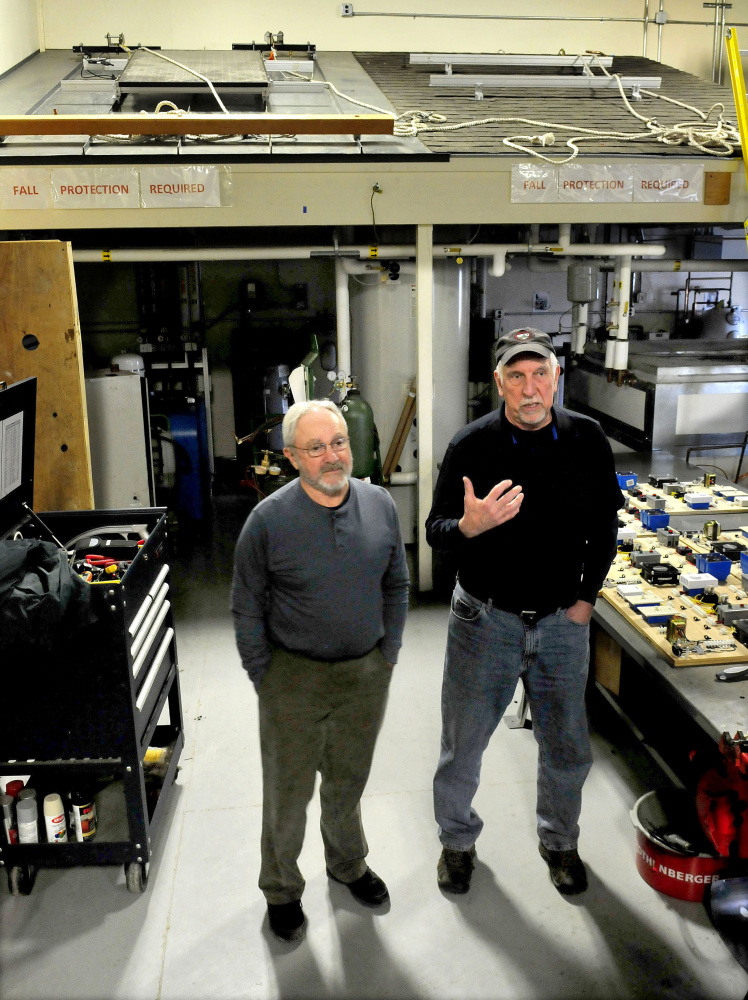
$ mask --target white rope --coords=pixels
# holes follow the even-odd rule
[[[222,111],[226,114],[230,114],[220,98],[213,84],[207,77],[195,70],[165,55],[157,50],[152,50],[144,46],[140,46],[141,50],[145,51],[166,61],[191,74],[200,79],[207,84]]]
[[[168,62],[189,73],[206,83],[223,113],[228,115],[230,113],[219,96],[211,80],[196,70],[171,58],[156,50],[155,51],[141,45],[141,49]],[[190,134],[182,137],[190,140],[217,143],[230,141],[234,142],[245,137],[240,134]],[[113,144],[125,144],[139,142],[143,137],[139,135],[128,135],[106,134],[91,137]],[[163,113],[173,117],[186,117],[189,113],[170,101],[160,101],[155,110],[156,114]],[[141,114],[149,113],[142,110]],[[165,107],[169,110],[162,111]]]
[[[517,117],[498,116],[453,124],[439,124],[446,120],[443,116],[421,111],[410,111],[396,117],[395,135],[416,137],[423,133],[446,132],[485,125],[514,122],[574,133],[565,143],[572,153],[564,159],[547,157],[531,146],[552,145],[556,139],[552,132],[537,136],[516,135],[503,138],[503,144],[549,163],[558,165],[569,162],[579,155],[578,143],[588,139],[611,138],[630,142],[657,141],[667,145],[687,145],[713,156],[730,156],[740,144],[740,135],[737,127],[724,120],[725,105],[717,102],[705,112],[689,104],[653,91],[641,90],[642,94],[682,107],[697,114],[702,119],[700,123],[685,122],[662,126],[655,118],[646,118],[634,109],[625,94],[619,74],[610,74],[595,55],[595,63],[608,78],[615,79],[621,96],[628,111],[645,124],[647,132],[634,133],[612,130],[595,129]],[[718,120],[710,125],[709,121],[714,111],[718,111]],[[410,121],[402,121],[410,115]]]
[[[640,90],[641,94],[681,107],[698,115],[701,121],[662,125],[653,117],[648,118],[636,111],[625,94],[620,74],[610,74],[597,55],[592,62],[610,79],[615,80],[626,109],[646,126],[646,131],[632,132],[591,128],[513,116],[496,116],[449,124],[445,116],[432,111],[413,109],[397,114],[345,94],[329,81],[320,81],[322,85],[342,99],[359,107],[394,118],[393,134],[400,138],[415,137],[427,133],[449,132],[495,124],[517,123],[552,130],[538,135],[519,134],[503,138],[503,144],[535,158],[556,165],[568,163],[580,154],[579,143],[595,139],[614,139],[625,142],[656,141],[668,146],[689,146],[711,156],[731,156],[741,143],[738,127],[724,120],[725,104],[715,103],[705,112],[696,107],[654,91]],[[552,158],[538,151],[537,146],[552,146],[555,142],[555,132],[572,132],[565,144],[571,153],[565,158]],[[207,83],[223,111],[228,113],[209,79],[196,71],[159,52],[142,47],[148,52],[176,65]],[[233,142],[241,138],[263,139],[258,135],[187,135],[190,140],[217,142]],[[188,115],[171,102],[164,101],[157,106],[156,113],[168,105],[170,109],[163,113],[180,116]],[[140,136],[97,136],[105,141],[126,143],[139,141]],[[292,71],[283,71],[285,76],[291,76],[311,82],[312,78]],[[709,123],[714,111],[718,115],[717,120]]]

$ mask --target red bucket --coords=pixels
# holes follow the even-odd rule
[[[653,791],[645,794],[637,801],[630,815],[636,830],[637,843],[636,858],[637,870],[646,883],[661,893],[681,900],[699,902],[703,900],[706,889],[726,867],[728,859],[705,850],[698,850],[695,845],[704,844],[705,838],[700,829],[694,837],[692,810],[695,814],[693,799],[688,793],[676,793],[664,803],[659,793]],[[685,850],[681,851],[671,845],[666,847],[662,839],[664,829],[669,839],[683,844]],[[674,835],[675,830],[679,834],[681,821],[684,829],[683,835]],[[679,806],[684,808],[681,816]]]

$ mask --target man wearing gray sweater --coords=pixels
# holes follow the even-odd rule
[[[335,403],[317,400],[292,405],[283,421],[284,452],[300,476],[261,502],[251,512],[236,544],[231,606],[241,660],[258,692],[263,780],[263,819],[259,886],[267,899],[270,930],[285,942],[303,938],[306,922],[300,902],[305,883],[297,864],[303,842],[307,805],[313,793],[316,771],[320,772],[321,827],[328,877],[347,886],[359,903],[380,906],[390,898],[385,884],[366,864],[368,849],[361,822],[360,805],[384,711],[391,672],[398,655],[407,609],[409,582],[396,508],[387,490],[351,478],[352,460],[345,422]]]

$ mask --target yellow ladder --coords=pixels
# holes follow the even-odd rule
[[[738,126],[740,135],[744,168],[746,172],[746,181],[748,185],[748,99],[741,60],[741,56],[736,29],[730,26],[726,32],[726,46],[731,80],[737,115]],[[744,223],[744,232],[748,243],[748,218]]]

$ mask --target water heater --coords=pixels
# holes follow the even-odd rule
[[[409,388],[416,374],[416,311],[415,266],[403,261],[397,281],[350,280],[351,336],[352,370],[358,378],[362,394],[372,407],[383,456],[387,453],[404,406]],[[469,267],[452,259],[434,261],[433,342],[433,386],[425,389],[427,401],[433,410],[433,434],[434,480],[450,439],[467,422],[469,310]],[[398,505],[405,542],[413,541],[417,507],[414,485],[392,486],[392,495]],[[412,428],[402,453],[398,469],[404,473],[415,473],[417,469],[417,448],[416,429]],[[418,393],[424,393],[424,387],[418,387]]]

